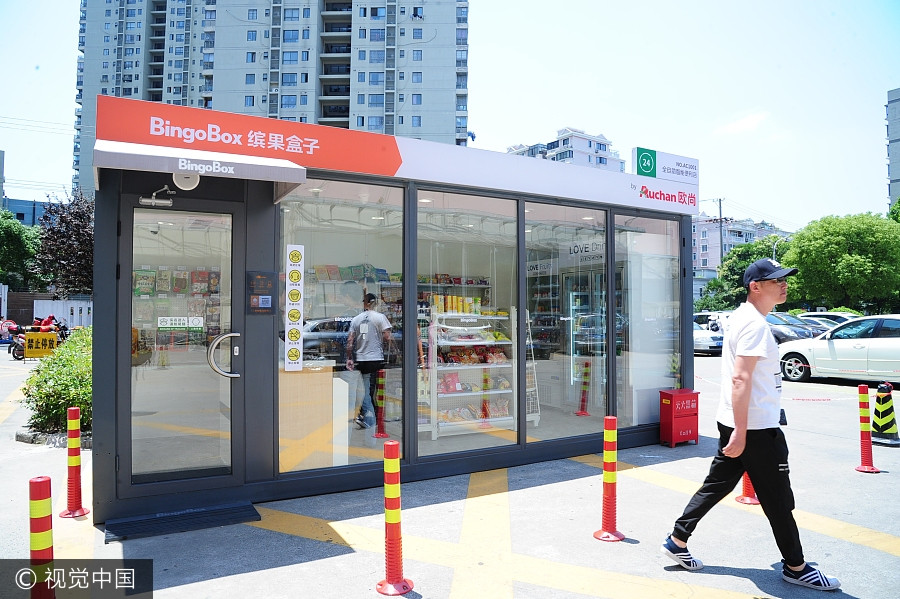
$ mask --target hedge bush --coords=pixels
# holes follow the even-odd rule
[[[90,431],[92,426],[92,328],[74,330],[67,340],[48,356],[41,359],[39,363],[32,371],[24,386],[24,404],[32,410],[32,416],[28,424],[34,430],[50,433],[67,431],[67,408],[72,407],[79,407],[81,411],[81,431]]]

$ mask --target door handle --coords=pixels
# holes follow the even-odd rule
[[[215,350],[224,339],[231,337],[240,337],[240,333],[232,332],[228,333],[222,334],[214,338],[210,344],[207,351],[207,360],[211,369],[220,375],[229,378],[238,378],[241,376],[239,373],[227,372],[221,369],[216,363],[213,355]]]

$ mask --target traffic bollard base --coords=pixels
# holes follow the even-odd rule
[[[392,583],[387,582],[386,580],[379,582],[376,586],[376,590],[383,595],[396,596],[405,594],[413,589],[413,583],[406,579],[401,579],[400,581]]]

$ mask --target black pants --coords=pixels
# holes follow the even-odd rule
[[[726,457],[722,451],[729,441],[733,429],[718,422],[720,435],[718,451],[712,462],[709,472],[700,489],[696,492],[675,524],[673,536],[686,543],[702,517],[715,505],[733,490],[746,471],[749,476],[761,506],[770,524],[778,547],[786,563],[790,566],[799,566],[805,562],[797,526],[792,514],[794,499],[789,480],[788,450],[784,434],[780,428],[747,431],[745,451],[737,458]]]

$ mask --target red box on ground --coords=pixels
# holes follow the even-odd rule
[[[699,444],[698,418],[699,404],[699,393],[691,389],[665,389],[660,391],[660,443],[674,447],[678,443],[692,441]]]

